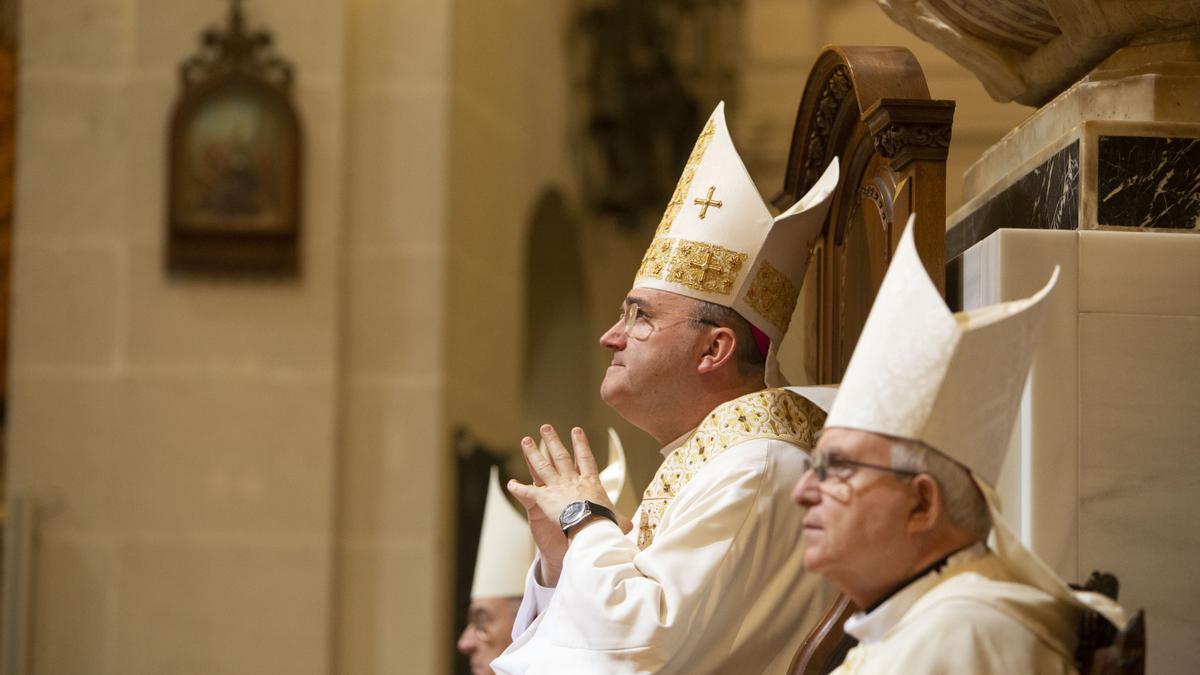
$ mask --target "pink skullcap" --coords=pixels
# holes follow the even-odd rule
[[[765,358],[766,358],[770,345],[770,338],[753,324],[750,325],[751,330],[760,354]]]

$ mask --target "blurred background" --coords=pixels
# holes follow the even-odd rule
[[[993,102],[973,75],[890,21],[872,0],[458,0],[0,0],[0,333],[3,337],[4,632],[7,664],[19,656],[38,674],[241,673],[444,673],[456,669],[454,650],[482,495],[480,457],[495,457],[519,478],[518,440],[542,422],[583,426],[595,440],[611,425],[623,437],[638,495],[660,461],[655,443],[604,407],[596,392],[609,357],[595,340],[612,322],[698,131],[717,100],[726,100],[734,139],[765,198],[781,188],[795,114],[809,69],[823,45],[903,45],[918,55],[933,97],[958,101],[947,173],[947,213],[958,207],[962,171],[1032,109]],[[297,206],[292,221],[233,220],[265,246],[281,246],[283,264],[258,270],[181,269],[167,253],[187,244],[211,258],[236,257],[238,236],[212,237],[203,221],[173,221],[178,131],[171,124],[187,89],[180,66],[202,52],[203,31],[228,31],[234,6],[242,8],[245,32],[270,32],[272,53],[288,67],[287,98],[298,122],[293,160],[263,170],[298,179],[264,195]]]

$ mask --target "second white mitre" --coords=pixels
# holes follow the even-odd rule
[[[1045,301],[1056,285],[1059,270],[1057,266],[1043,288],[1029,297],[952,314],[921,263],[914,240],[915,215],[909,219],[841,383],[824,427],[862,430],[922,442],[968,469],[987,501],[993,520],[993,543],[997,554],[1016,579],[1069,603],[1094,608],[1119,627],[1126,621],[1120,606],[1097,594],[1075,592],[1018,540],[1002,519],[994,490],[1013,430],[1042,322]]]

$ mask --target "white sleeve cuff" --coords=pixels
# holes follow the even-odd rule
[[[534,559],[526,578],[526,584],[521,604],[514,619],[512,635],[514,641],[531,626],[534,622],[548,607],[556,589],[543,586],[537,581],[538,572],[540,568],[540,553]]]

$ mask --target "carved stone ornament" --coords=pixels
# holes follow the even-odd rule
[[[1193,33],[1200,24],[1200,3],[1181,0],[875,0],[893,21],[930,43],[973,72],[994,99],[1041,107],[1124,45],[1178,39],[1178,33]]]
[[[241,0],[232,0],[226,29],[208,29],[202,34],[200,51],[180,64],[179,73],[182,90],[174,107],[169,134],[168,225],[167,267],[171,272],[294,275],[299,269],[302,142],[299,116],[292,102],[293,67],[271,51],[272,38],[267,31],[247,31]]]

